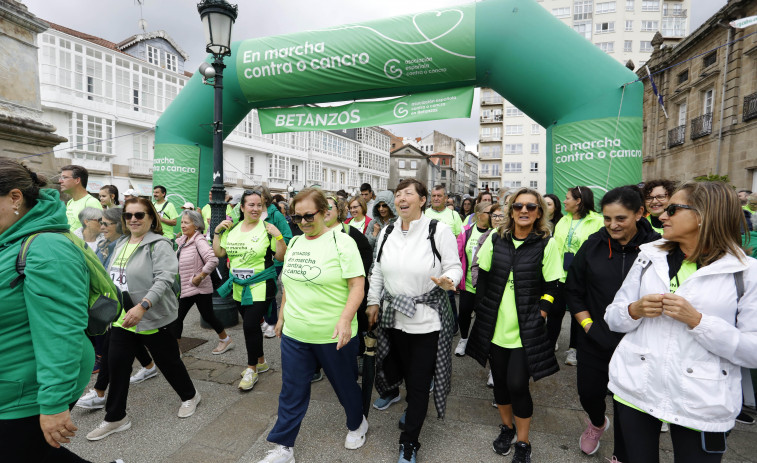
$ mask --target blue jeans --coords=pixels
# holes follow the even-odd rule
[[[298,341],[285,335],[281,336],[282,387],[279,398],[278,418],[267,438],[269,442],[289,447],[293,447],[301,425],[309,404],[311,391],[311,380],[316,367],[316,363],[320,363],[339,400],[345,411],[347,419],[346,423],[348,430],[356,430],[362,422],[363,414],[361,390],[357,383],[357,362],[358,340],[355,335],[349,343],[337,351],[336,343],[322,344],[311,344]]]

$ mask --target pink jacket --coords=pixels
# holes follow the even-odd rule
[[[211,279],[209,276],[202,281],[199,286],[195,286],[191,281],[193,277],[201,273],[205,273],[209,275],[215,270],[219,262],[205,236],[197,232],[188,240],[185,234],[176,239],[176,243],[179,248],[177,252],[179,259],[179,273],[181,281],[181,298],[192,296],[199,294],[211,294],[213,290]]]

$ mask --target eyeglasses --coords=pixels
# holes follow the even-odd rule
[[[124,211],[123,216],[126,221],[133,219],[131,218],[135,218],[138,220],[142,220],[145,218],[146,214],[145,212],[141,212],[133,213],[125,212]]]
[[[512,207],[514,211],[515,210],[519,211],[523,209],[524,206],[526,208],[528,212],[532,212],[536,210],[539,206],[535,203],[525,203],[516,202],[518,203],[513,203]]]
[[[301,223],[303,220],[308,223],[312,223],[315,219],[317,212],[315,213],[310,213],[302,215],[300,215],[296,214],[291,216],[291,219],[293,223],[298,224],[296,223]]]
[[[659,195],[651,196],[647,196],[646,199],[647,202],[651,202],[655,200],[659,202],[661,202],[667,199],[669,195],[665,194],[661,194]]]
[[[669,204],[664,210],[670,218],[671,217],[676,213],[679,208],[682,209],[686,209],[691,210],[696,212],[697,210],[693,207],[687,205],[679,204]]]
[[[110,226],[115,225],[115,223],[111,223],[103,220],[98,220],[99,224],[101,225]]]
[[[501,214],[495,214],[490,216],[492,217],[490,218],[495,219],[504,219],[505,217],[505,215]]]

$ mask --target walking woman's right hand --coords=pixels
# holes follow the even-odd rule
[[[281,338],[282,334],[283,326],[283,319],[279,318],[275,326],[275,333],[278,338]]]
[[[632,303],[628,306],[628,310],[629,314],[633,319],[637,320],[642,317],[652,318],[660,316],[662,313],[662,306],[663,294],[649,294],[644,296],[639,300]]]
[[[368,320],[369,325],[369,329],[373,327],[376,323],[378,319],[379,305],[375,304],[373,305],[369,305],[366,309],[366,313]]]

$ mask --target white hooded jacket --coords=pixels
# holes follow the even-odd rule
[[[699,325],[692,329],[683,323],[665,315],[653,318],[632,319],[628,311],[628,305],[648,294],[670,293],[670,280],[668,273],[667,253],[657,247],[664,239],[640,246],[641,252],[604,316],[611,330],[626,334],[615,351],[609,367],[609,389],[622,399],[651,415],[674,424],[702,431],[721,432],[732,429],[742,406],[741,367],[757,368],[757,260],[744,256],[741,260],[730,254],[707,266],[699,269],[682,283],[675,293],[687,300],[702,316]],[[745,292],[737,304],[737,290],[733,273],[743,271]]]

